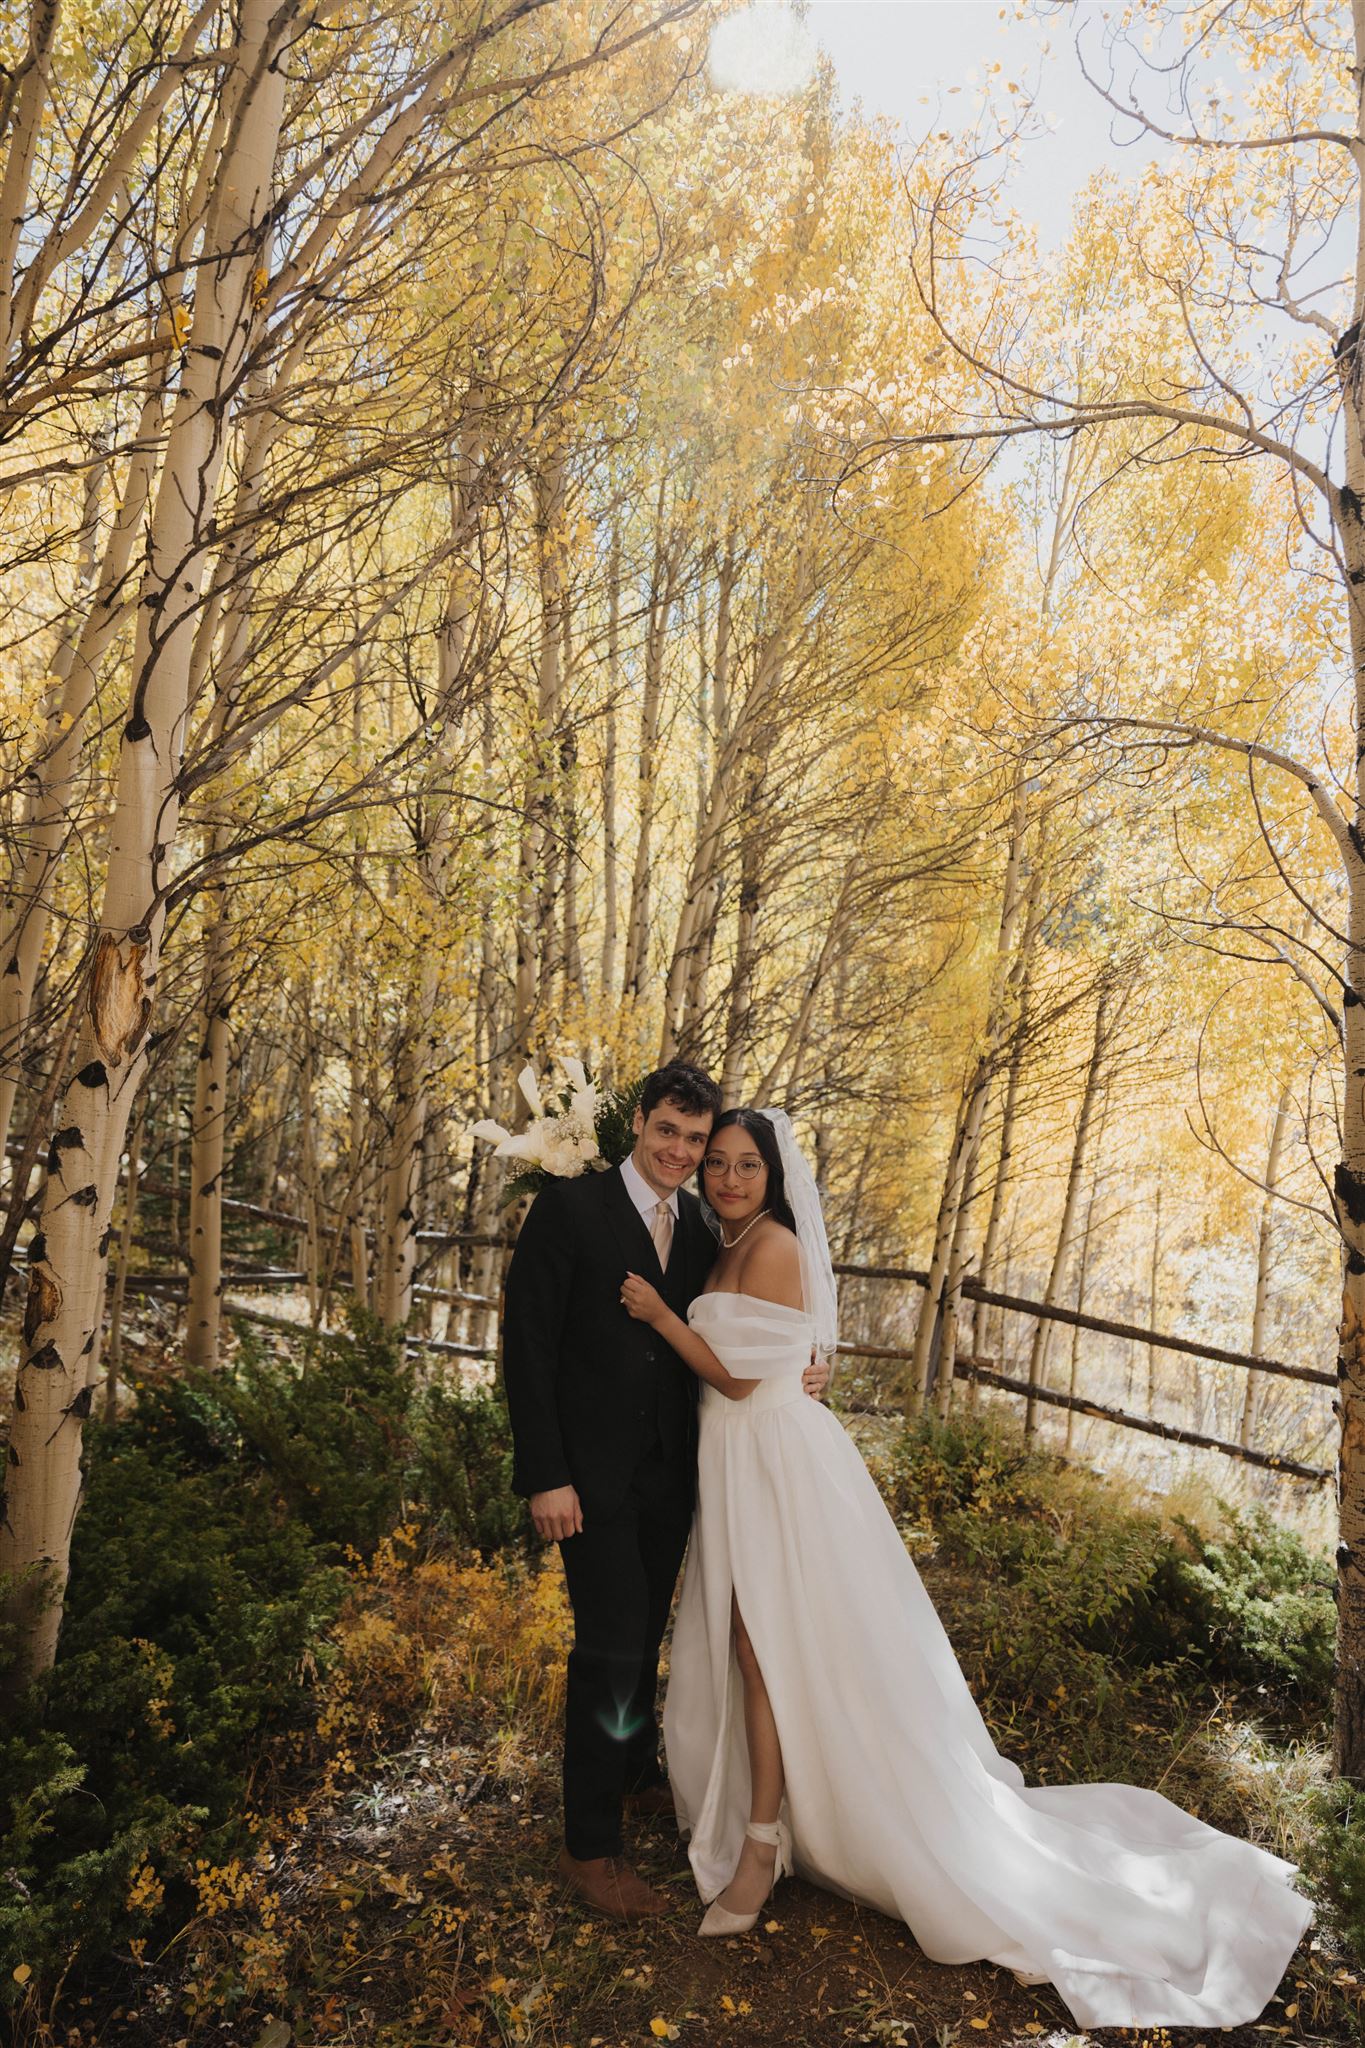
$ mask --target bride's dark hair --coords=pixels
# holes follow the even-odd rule
[[[716,1119],[709,1134],[712,1141],[724,1128],[738,1126],[750,1136],[768,1169],[766,1207],[773,1218],[795,1233],[795,1219],[786,1195],[784,1173],[779,1145],[773,1125],[762,1112],[747,1108],[735,1108],[722,1112]],[[698,1176],[701,1193],[705,1198],[705,1176],[702,1170]]]

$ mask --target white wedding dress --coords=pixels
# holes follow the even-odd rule
[[[664,1728],[671,1784],[702,1899],[709,1901],[725,1887],[739,1858],[750,1793],[740,1680],[732,1649],[732,1587],[766,1681],[782,1747],[795,1869],[808,1881],[902,1919],[928,1957],[949,1964],[985,1959],[1056,1987],[1079,2026],[1228,2026],[1255,2020],[1277,1987],[1312,1913],[1290,1884],[1295,1866],[1189,1816],[1159,1793],[1118,1783],[1035,1788],[995,1749],[931,1601],[857,1449],[832,1413],[801,1391],[813,1325],[801,1311],[724,1290],[695,1299],[688,1318],[734,1376],[762,1382],[741,1402],[702,1387],[698,1502],[673,1639]]]

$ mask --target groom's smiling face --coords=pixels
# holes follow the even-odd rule
[[[697,1170],[708,1143],[713,1117],[688,1112],[666,1099],[655,1106],[646,1119],[637,1108],[633,1126],[635,1137],[633,1163],[646,1181],[659,1195],[669,1195]]]

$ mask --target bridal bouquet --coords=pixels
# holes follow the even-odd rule
[[[536,1191],[550,1179],[576,1177],[587,1171],[605,1171],[625,1158],[633,1147],[632,1119],[642,1085],[641,1079],[621,1089],[600,1089],[579,1059],[560,1055],[556,1060],[565,1080],[556,1092],[548,1079],[543,1089],[529,1064],[518,1077],[518,1086],[532,1113],[532,1120],[523,1131],[513,1133],[489,1118],[471,1125],[470,1135],[494,1144],[496,1156],[523,1162],[504,1189],[504,1206]]]

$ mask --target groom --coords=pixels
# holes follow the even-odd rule
[[[690,1527],[695,1483],[697,1380],[648,1325],[630,1318],[619,1297],[630,1270],[650,1280],[680,1317],[702,1288],[717,1248],[688,1182],[700,1166],[721,1098],[714,1081],[692,1065],[674,1062],[647,1076],[634,1120],[634,1151],[617,1169],[549,1182],[537,1195],[520,1231],[507,1276],[503,1325],[503,1369],[514,1442],[514,1486],[527,1496],[537,1533],[559,1543],[576,1633],[568,1661],[563,1766],[565,1840],[558,1869],[589,1905],[614,1917],[633,1920],[665,1912],[671,1902],[637,1875],[622,1856],[622,1800],[649,1814],[673,1809],[658,1757],[655,1705],[659,1648]]]

